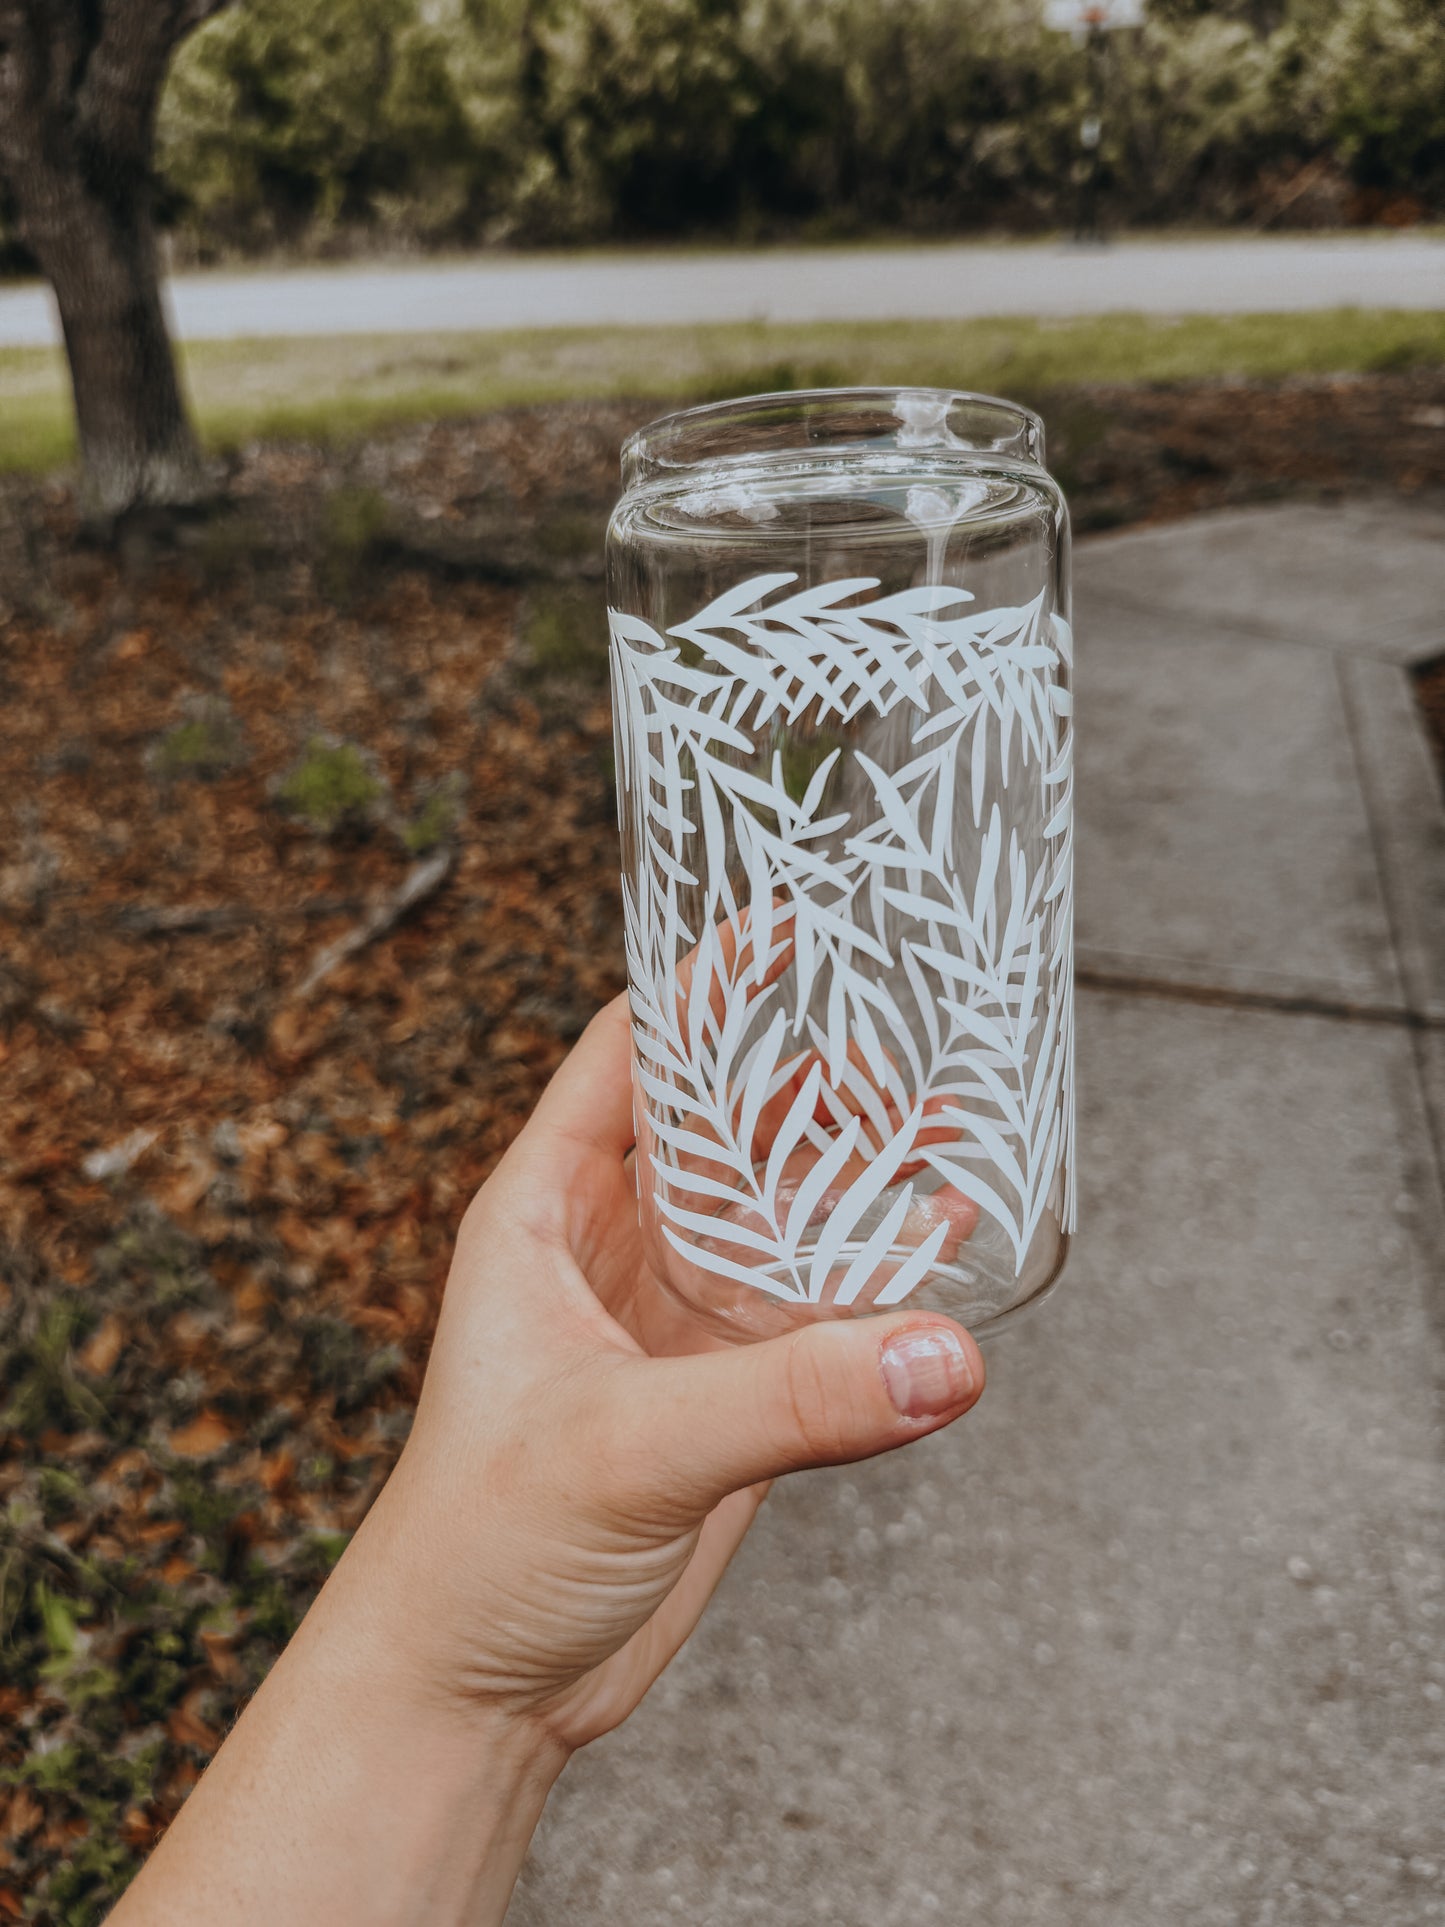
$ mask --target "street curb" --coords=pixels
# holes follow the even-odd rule
[[[1433,1023],[1445,1021],[1445,809],[1423,721],[1407,672],[1388,663],[1342,656],[1336,659],[1340,688],[1357,757],[1362,791],[1377,851],[1378,866],[1407,1007],[1413,1015]]]

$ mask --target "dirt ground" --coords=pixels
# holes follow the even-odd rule
[[[64,485],[9,482],[0,492],[0,1335],[0,1919],[96,1923],[179,1804],[369,1504],[405,1439],[457,1219],[591,1012],[620,987],[622,966],[599,551],[623,434],[658,409],[645,404],[542,409],[391,433],[350,450],[262,446],[233,462],[226,509],[180,529],[131,531],[116,554],[83,545]],[[1283,385],[1076,391],[1042,398],[1054,459],[1085,531],[1292,493],[1445,489],[1445,372]],[[1445,738],[1445,663],[1421,680]]]

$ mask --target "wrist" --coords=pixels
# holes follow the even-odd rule
[[[358,1724],[378,1739],[387,1736],[406,1753],[435,1763],[436,1770],[466,1770],[468,1763],[483,1754],[499,1776],[523,1789],[550,1789],[572,1752],[532,1709],[506,1696],[466,1685],[442,1597],[446,1587],[426,1549],[416,1544],[399,1480],[377,1502],[315,1603],[293,1645],[313,1647],[315,1665],[334,1674],[331,1685]]]
[[[440,1688],[408,1628],[430,1609],[424,1582],[402,1587],[382,1534],[361,1533],[343,1559],[117,1915],[159,1927],[205,1918],[214,1927],[238,1927],[263,1918],[272,1927],[409,1927],[418,1919],[444,1927],[499,1927],[534,1828],[568,1753],[543,1727],[491,1702],[472,1704]]]
[[[315,1604],[306,1623],[328,1616],[345,1629],[340,1644],[367,1651],[376,1695],[410,1727],[426,1730],[443,1748],[481,1733],[520,1774],[554,1781],[572,1750],[536,1710],[527,1679],[511,1671],[495,1650],[496,1623],[510,1613],[505,1585],[501,1602],[478,1599],[479,1577],[453,1543],[458,1493],[438,1489],[434,1466],[405,1452]],[[481,1591],[496,1574],[495,1566],[480,1577]]]
[[[446,1643],[436,1635],[436,1595],[425,1579],[429,1561],[416,1558],[405,1514],[405,1491],[401,1484],[384,1496],[340,1563],[296,1640],[296,1658],[315,1670],[333,1708],[342,1712],[340,1737],[369,1788],[384,1774],[389,1805],[383,1876],[394,1897],[377,1912],[376,1919],[499,1922],[548,1795],[571,1754],[541,1719],[502,1700],[460,1690],[447,1664]]]

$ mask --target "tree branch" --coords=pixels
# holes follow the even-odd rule
[[[121,156],[143,164],[148,158],[155,108],[173,48],[180,37],[179,21],[187,0],[99,0],[99,30],[76,95],[76,118],[91,142],[111,157]]]
[[[37,163],[53,142],[46,135],[78,133],[93,150],[143,166],[148,156],[154,113],[170,58],[179,42],[230,4],[233,0],[98,0],[92,9],[76,0],[0,0],[0,164],[8,171]]]
[[[177,39],[183,38],[232,4],[234,0],[186,0],[181,9],[177,35]]]
[[[57,101],[64,98],[69,84],[69,70],[79,55],[78,22],[74,7],[63,0],[47,8],[43,0],[0,0],[0,164],[12,175],[27,163],[36,163],[43,153],[46,122]]]

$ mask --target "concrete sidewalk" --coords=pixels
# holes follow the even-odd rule
[[[1314,235],[1131,240],[1107,247],[1045,242],[798,248],[485,256],[470,260],[177,276],[167,288],[175,330],[184,340],[462,330],[758,322],[880,321],[1029,315],[1058,318],[1128,311],[1159,315],[1305,312],[1347,306],[1434,311],[1445,295],[1445,240],[1436,235]],[[0,347],[47,344],[60,338],[48,291],[34,284],[0,291]]]
[[[996,1927],[1414,1927],[1445,1919],[1445,1512],[1438,1382],[1445,1296],[1440,1147],[1445,1131],[1445,814],[1402,665],[1445,649],[1445,517],[1387,507],[1256,510],[1087,543],[1079,553],[1083,1228],[1053,1303],[991,1349],[989,1394],[960,1427],[884,1462],[784,1482],[698,1636],[633,1724],[574,1765],[557,1793],[511,1917],[519,1926],[902,1927],[933,1921]]]

